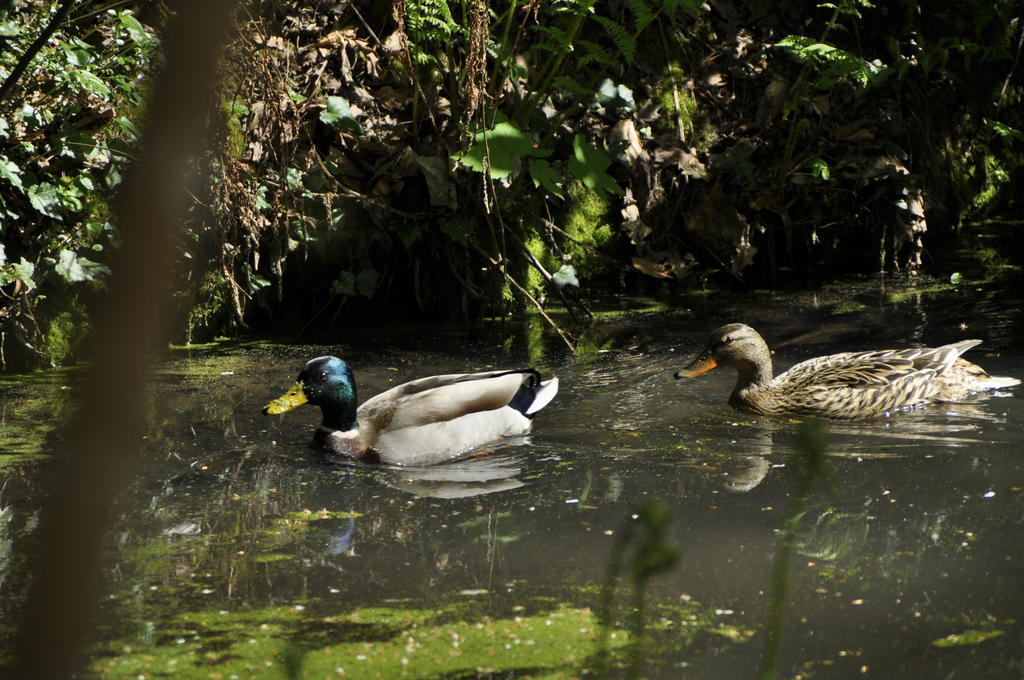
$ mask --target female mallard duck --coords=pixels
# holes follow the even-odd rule
[[[528,369],[434,376],[401,384],[369,399],[357,409],[356,384],[352,373],[345,361],[326,355],[308,361],[298,376],[298,380],[286,393],[263,407],[263,414],[281,414],[305,403],[321,407],[322,421],[314,435],[314,444],[332,453],[362,460],[400,465],[427,465],[457,458],[506,437],[527,434],[531,428],[533,415],[549,403],[558,391],[558,378],[542,381],[539,371]]]
[[[676,378],[695,377],[722,365],[737,369],[738,380],[728,402],[734,407],[763,415],[805,414],[837,419],[858,420],[886,414],[894,410],[930,402],[957,401],[973,393],[1017,385],[1020,381],[1014,378],[989,376],[983,369],[959,357],[962,353],[982,342],[974,338],[939,347],[840,353],[806,360],[773,378],[770,351],[758,332],[743,324],[735,323],[723,326],[713,332],[704,350],[685,368],[675,374]]]

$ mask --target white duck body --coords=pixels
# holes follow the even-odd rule
[[[314,443],[335,454],[395,465],[429,465],[459,458],[503,439],[527,434],[532,426],[532,416],[550,402],[558,391],[558,378],[542,381],[538,372],[533,369],[433,376],[401,384],[373,397],[354,410],[355,384],[347,364],[333,357],[320,357],[307,363],[293,389],[264,408],[266,413],[279,413],[306,402],[321,406],[324,418],[314,435]]]

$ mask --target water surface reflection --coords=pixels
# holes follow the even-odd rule
[[[595,612],[614,540],[646,500],[664,498],[671,513],[670,535],[682,551],[679,564],[650,585],[648,677],[751,678],[759,663],[771,563],[799,469],[791,453],[797,422],[741,414],[725,404],[734,377],[715,372],[698,381],[675,381],[671,375],[721,321],[743,320],[759,328],[774,347],[777,372],[812,355],[983,336],[976,360],[993,373],[1024,376],[1024,337],[1019,314],[999,300],[1000,320],[989,319],[984,292],[900,295],[874,290],[783,300],[768,295],[756,305],[637,316],[603,329],[589,351],[569,358],[556,342],[503,344],[503,329],[454,330],[438,340],[419,330],[322,346],[253,346],[172,354],[157,367],[143,471],[119,502],[95,674],[124,678],[144,671],[279,677],[283,649],[299,648],[308,670],[341,668],[354,677],[433,677],[576,676],[591,664]],[[871,423],[841,423],[830,427],[829,462],[801,521],[784,633],[782,663],[784,677],[1020,677],[1021,531],[1024,503],[1024,394],[1018,391],[964,405],[930,407]],[[352,360],[364,395],[422,375],[540,362],[563,382],[558,398],[538,416],[532,435],[478,458],[424,469],[325,464],[307,445],[318,414],[310,408],[267,420],[258,408],[290,382],[304,359],[331,352]],[[553,629],[576,651],[516,656],[514,638],[490,647],[472,631],[534,624]],[[13,508],[8,528],[16,546],[29,544],[33,474],[14,475],[8,467],[0,506]],[[977,644],[939,648],[933,642],[971,630],[1003,632]],[[415,664],[444,638],[436,672]],[[464,665],[448,660],[453,649],[463,652]],[[8,387],[7,403],[24,393]]]

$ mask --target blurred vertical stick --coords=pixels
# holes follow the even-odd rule
[[[166,340],[169,268],[174,234],[185,207],[186,189],[191,159],[203,148],[206,115],[210,109],[217,73],[217,63],[232,24],[235,0],[176,0],[164,47],[165,67],[156,84],[138,162],[129,173],[118,198],[119,230],[124,244],[115,257],[109,289],[97,322],[91,374],[85,385],[76,423],[69,431],[67,456],[61,464],[43,521],[43,558],[22,620],[15,677],[24,679],[72,677],[82,660],[82,649],[92,634],[104,536],[108,528],[112,501],[135,467],[143,428],[143,388],[152,350]]]

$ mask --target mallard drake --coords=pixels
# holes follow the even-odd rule
[[[558,389],[557,377],[544,381],[536,369],[505,370],[477,373],[432,376],[401,384],[369,399],[357,409],[356,383],[349,365],[337,357],[323,356],[308,361],[299,374],[297,382],[283,395],[263,407],[263,414],[281,414],[306,403],[321,407],[322,421],[314,434],[313,444],[331,453],[366,461],[402,465],[427,465],[458,458],[507,437],[523,435],[531,430],[533,416],[552,400]]]
[[[982,368],[961,358],[961,354],[981,343],[978,339],[965,340],[939,347],[840,353],[806,360],[773,378],[770,354],[767,344],[755,330],[743,324],[733,323],[721,327],[713,332],[704,350],[687,366],[675,374],[675,378],[696,377],[721,365],[735,368],[739,377],[728,402],[735,408],[765,415],[806,414],[836,419],[859,420],[887,414],[895,410],[924,403],[958,401],[974,393],[1017,385],[1020,381],[1014,378],[989,376]]]

